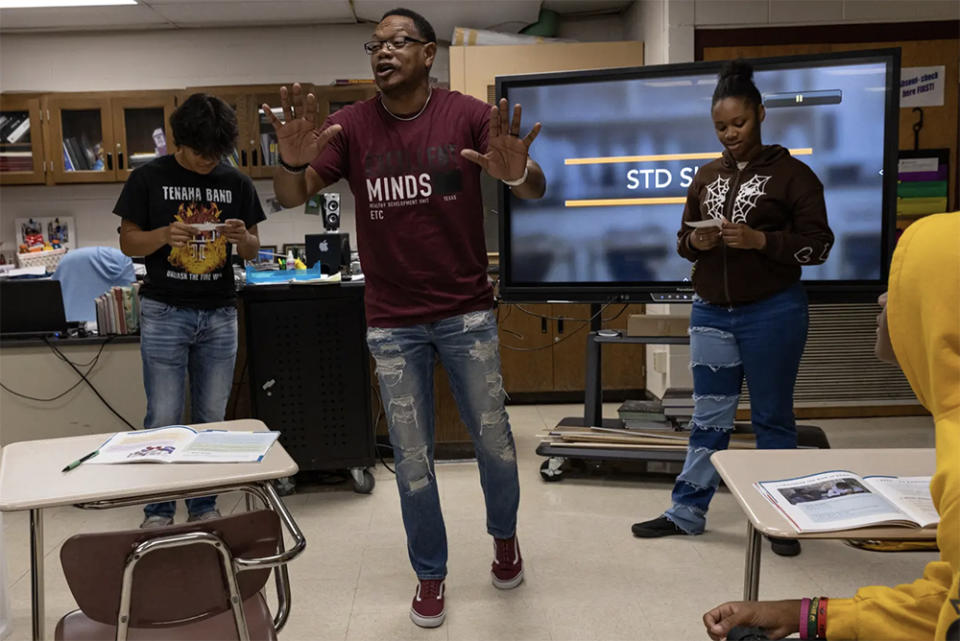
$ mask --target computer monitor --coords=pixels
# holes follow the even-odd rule
[[[721,61],[686,64],[497,77],[497,95],[522,105],[525,126],[541,121],[542,130],[531,150],[548,179],[544,198],[529,200],[514,198],[502,187],[500,214],[500,293],[506,301],[577,300],[587,302],[670,302],[692,298],[691,263],[677,253],[676,245],[687,189],[698,168],[721,154],[709,110]],[[837,240],[825,264],[804,268],[803,281],[813,301],[871,301],[885,289],[889,260],[893,247],[896,205],[899,49],[753,59],[754,78],[766,109],[763,142],[781,144],[809,166],[823,183],[828,219]]]
[[[52,279],[28,279],[22,280],[0,279],[0,338],[21,338],[64,335],[68,331],[60,282]]]

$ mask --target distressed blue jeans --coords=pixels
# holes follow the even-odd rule
[[[445,369],[462,418],[468,429],[474,445],[486,507],[487,532],[498,539],[515,535],[519,497],[519,488],[515,445],[505,408],[496,320],[492,311],[480,311],[452,317],[436,322],[397,328],[368,328],[367,344],[374,358],[396,466],[396,477],[410,561],[419,579],[441,579],[447,575],[447,542],[434,467],[434,411],[433,382],[434,364],[437,356]]]
[[[190,391],[191,423],[222,422],[231,390],[237,349],[237,312],[234,306],[206,310],[173,306],[145,297],[141,297],[141,351],[147,406],[144,427],[151,428],[181,423],[185,404],[186,381],[189,375]],[[216,496],[186,499],[188,514],[196,516],[215,508]],[[177,506],[172,501],[146,505],[144,512],[147,517],[155,515],[173,517]]]
[[[806,342],[808,323],[807,296],[799,282],[786,290],[755,303],[730,308],[708,304],[699,299],[693,303],[689,333],[694,389],[694,408],[687,456],[672,493],[673,505],[664,515],[688,534],[699,534],[704,531],[708,507],[720,478],[710,460],[711,453],[728,447],[744,376],[750,393],[751,420],[758,449],[791,449],[797,446],[797,435],[793,406],[793,392],[800,361]]]

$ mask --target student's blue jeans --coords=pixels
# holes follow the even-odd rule
[[[434,417],[433,378],[435,358],[439,358],[446,371],[462,418],[468,429],[474,444],[485,501],[487,532],[497,538],[509,538],[515,534],[519,499],[519,489],[515,445],[505,408],[496,320],[492,311],[480,311],[452,317],[436,322],[396,328],[368,328],[367,344],[374,358],[396,463],[396,476],[409,555],[413,567],[419,579],[440,579],[446,577],[447,543],[434,468]]]
[[[231,390],[237,349],[237,311],[233,306],[206,310],[173,306],[145,297],[141,297],[141,350],[147,406],[144,427],[151,428],[181,423],[184,409],[186,381],[189,375],[190,389],[190,423],[222,422]],[[197,516],[215,508],[216,496],[186,499],[189,515]],[[155,515],[173,517],[177,508],[174,501],[146,505],[144,512],[147,517]]]
[[[797,435],[793,406],[793,392],[800,360],[806,341],[808,322],[807,294],[799,283],[784,291],[752,304],[727,308],[698,300],[693,303],[690,325],[691,366],[694,384],[694,406],[688,450],[682,471],[676,481],[672,495],[673,505],[664,515],[689,535],[704,532],[708,505],[719,483],[719,477],[710,460],[711,453],[728,448],[742,382],[745,376],[750,394],[751,420],[758,449],[791,449],[797,446]]]

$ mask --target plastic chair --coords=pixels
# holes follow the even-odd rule
[[[290,514],[279,515],[271,510],[256,510],[218,519],[169,527],[74,535],[61,547],[61,560],[66,579],[80,609],[65,615],[56,626],[56,640],[148,639],[222,640],[276,639],[287,614],[274,621],[261,591],[274,567],[278,570],[277,591],[289,588],[280,584],[287,579],[284,564],[306,546],[302,538],[290,552],[284,553],[280,521],[282,515],[286,522]]]

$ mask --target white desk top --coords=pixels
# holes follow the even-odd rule
[[[166,492],[177,492],[247,483],[290,476],[298,471],[297,465],[278,442],[274,443],[260,463],[225,463],[82,465],[68,472],[61,471],[67,464],[96,449],[113,434],[98,434],[52,439],[17,442],[3,447],[0,453],[0,511],[15,511],[114,499],[129,498]],[[243,419],[239,420],[191,426],[196,428],[247,431],[266,431],[267,427],[259,420]]]
[[[798,534],[788,520],[752,485],[756,482],[783,479],[833,470],[848,470],[861,475],[884,474],[903,476],[929,476],[935,472],[935,449],[891,449],[808,449],[786,450],[727,450],[714,453],[711,460],[723,480],[754,527],[764,534],[776,537],[792,538],[932,540],[937,534],[934,528],[920,529],[901,527],[870,527],[835,532]]]

